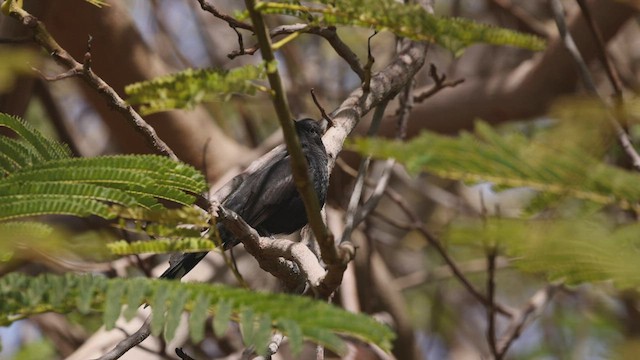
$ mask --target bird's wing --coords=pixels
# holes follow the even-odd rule
[[[293,198],[297,192],[291,172],[289,154],[279,159],[270,166],[266,166],[248,176],[236,191],[231,195],[227,199],[224,204],[227,208],[236,212],[251,226],[257,227],[271,215],[277,211],[278,207],[284,203],[288,203],[289,199]]]

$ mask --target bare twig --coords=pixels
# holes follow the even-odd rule
[[[328,127],[332,126],[332,121],[330,117],[326,112],[319,102],[316,96],[313,88],[311,88],[310,93],[311,91],[312,98],[316,106],[319,110],[321,113],[322,118],[326,120],[328,123]]]
[[[253,31],[253,25],[238,20],[230,16],[219,11],[212,5],[208,1],[204,0],[197,0],[203,10],[210,13],[214,16],[226,22],[235,30],[235,28],[239,28],[251,31]]]
[[[512,318],[511,322],[507,330],[498,343],[498,357],[503,358],[511,345],[517,339],[528,324],[533,320],[531,316],[537,316],[542,312],[557,290],[562,287],[562,283],[552,283],[535,293],[530,299],[526,306],[515,314]]]
[[[431,64],[429,73],[431,78],[434,80],[434,85],[430,88],[419,94],[414,97],[413,102],[419,103],[434,95],[443,89],[447,87],[454,87],[464,82],[464,79],[459,79],[452,81],[446,81],[446,75],[441,75],[440,77],[437,73],[437,70],[434,64]]]
[[[57,80],[72,76],[77,76],[81,78],[86,82],[105,98],[110,105],[124,116],[144,137],[151,146],[159,153],[177,161],[178,159],[174,152],[169,148],[167,144],[158,137],[154,129],[129,105],[120,97],[114,89],[92,71],[90,67],[91,59],[90,50],[85,55],[85,64],[78,63],[65,49],[60,46],[46,29],[43,23],[35,17],[12,3],[9,12],[10,16],[16,19],[32,31],[34,41],[44,48],[53,58],[57,63],[67,69],[68,71],[52,79]]]
[[[375,63],[375,59],[372,55],[371,48],[371,39],[378,33],[375,30],[374,33],[368,37],[367,44],[367,62],[363,69],[364,74],[363,78],[363,82],[362,89],[365,94],[370,91],[372,72],[373,64]]]
[[[496,320],[495,316],[496,312],[495,303],[495,279],[496,265],[497,251],[494,246],[493,248],[489,249],[487,255],[487,298],[489,301],[489,305],[487,308],[487,320],[488,324],[487,333],[487,338],[490,350],[495,359],[500,359],[497,348],[496,331]]]

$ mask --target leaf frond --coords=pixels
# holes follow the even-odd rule
[[[121,256],[126,255],[149,253],[158,254],[174,252],[197,252],[214,250],[216,247],[214,242],[208,239],[202,238],[182,238],[178,239],[157,239],[145,241],[140,241],[128,242],[123,240],[107,244],[108,249],[112,254]]]
[[[595,156],[601,156],[597,146],[588,147],[579,141],[573,143],[572,139],[580,139],[580,135],[566,136],[561,130],[558,134],[553,130],[541,137],[530,140],[518,134],[501,135],[485,123],[477,122],[475,135],[465,134],[456,138],[426,132],[407,143],[378,139],[358,139],[349,147],[363,154],[371,154],[376,157],[394,158],[405,165],[411,172],[427,171],[442,177],[469,182],[480,182],[487,181],[499,186],[508,187],[527,187],[546,193],[577,198],[601,204],[616,204],[624,208],[634,208],[640,200],[640,189],[637,185],[640,181],[640,175],[602,162]],[[570,124],[576,132],[578,127]],[[590,127],[582,123],[584,128]]]
[[[47,160],[70,158],[70,151],[67,146],[54,140],[49,139],[45,137],[38,131],[22,119],[4,113],[0,113],[0,127],[5,127],[13,131],[29,145],[40,158]],[[4,150],[4,148],[0,148],[0,150]]]
[[[265,343],[265,335],[276,329],[286,334],[292,332],[291,341],[296,341],[295,348],[299,348],[303,339],[311,340],[339,352],[346,347],[337,334],[354,337],[377,345],[389,352],[394,335],[390,329],[365,315],[348,312],[322,301],[317,301],[309,298],[282,294],[261,293],[219,285],[191,283],[142,278],[126,279],[107,279],[101,276],[70,274],[62,276],[47,274],[34,277],[15,273],[0,278],[0,325],[7,325],[17,320],[41,313],[52,311],[63,313],[78,311],[83,313],[102,312],[107,329],[112,327],[121,313],[123,304],[128,309],[136,309],[144,303],[150,303],[152,310],[152,332],[157,335],[163,332],[169,341],[183,311],[205,311],[216,316],[226,317],[223,321],[249,318],[246,314],[251,313],[252,340],[262,347]],[[200,321],[189,329],[199,328],[204,324]],[[206,313],[198,313],[199,317],[206,317]],[[200,331],[196,330],[194,336],[200,336]]]
[[[621,288],[637,288],[640,284],[640,265],[635,259],[640,256],[637,237],[640,225],[636,224],[621,226],[613,226],[601,219],[591,218],[579,219],[526,220],[504,219],[489,219],[481,223],[463,223],[452,226],[445,238],[455,244],[474,239],[480,242],[497,244],[509,255],[513,257],[512,263],[522,271],[545,274],[549,278],[553,280],[561,279],[570,284],[600,281],[613,281],[615,285]]]
[[[299,1],[289,0],[281,1],[260,1],[255,8],[263,13],[292,15],[307,20],[312,16],[311,24],[324,26],[345,25],[356,26],[375,29],[379,31],[388,30],[400,36],[415,40],[435,42],[451,51],[458,56],[465,47],[479,43],[513,46],[538,51],[545,48],[545,41],[538,37],[506,29],[478,23],[468,19],[458,18],[447,18],[435,16],[425,11],[421,6],[402,4],[392,0],[323,0],[311,1],[311,6],[301,5]]]
[[[128,102],[135,105],[142,105],[141,112],[147,114],[174,109],[192,109],[201,102],[224,99],[234,94],[243,94],[254,95],[259,88],[254,81],[265,78],[264,64],[259,65],[248,65],[229,70],[213,69],[190,69],[174,74],[158,78],[148,81],[131,84],[125,87],[125,91],[129,97]]]

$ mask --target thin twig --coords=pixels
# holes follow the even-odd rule
[[[502,359],[512,344],[521,334],[527,325],[533,320],[531,316],[536,316],[540,314],[549,302],[557,290],[561,288],[562,284],[558,282],[547,285],[545,288],[540,290],[533,295],[525,307],[516,313],[513,317],[507,330],[498,343],[498,356]]]
[[[419,94],[414,97],[413,102],[419,103],[434,95],[439,92],[443,89],[447,87],[454,87],[464,82],[464,79],[459,79],[452,81],[446,81],[446,75],[438,75],[437,70],[434,64],[431,64],[429,73],[435,84],[430,88]]]
[[[496,329],[496,324],[495,291],[495,280],[497,251],[494,247],[488,250],[487,259],[487,298],[489,301],[489,305],[487,308],[487,323],[488,321],[487,336],[488,343],[492,354],[496,360],[500,359],[497,348]]]
[[[371,48],[371,39],[378,33],[375,30],[374,33],[368,37],[367,44],[367,62],[363,69],[364,72],[362,89],[365,94],[370,91],[373,65],[375,63],[375,59],[372,55]]]
[[[233,28],[239,28],[251,31],[253,31],[253,25],[238,20],[230,16],[219,11],[212,5],[208,1],[204,0],[197,0],[203,10],[210,13],[214,16],[226,22]]]
[[[313,88],[311,88],[310,92],[312,96],[312,98],[316,106],[319,110],[321,113],[322,118],[326,120],[328,123],[328,127],[332,126],[332,121],[330,117],[326,112],[324,108],[319,102],[316,96]]]

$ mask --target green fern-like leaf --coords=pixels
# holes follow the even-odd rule
[[[478,122],[476,128],[476,135],[464,134],[456,138],[426,132],[407,143],[378,139],[357,139],[351,148],[365,154],[371,154],[377,157],[392,157],[403,163],[411,172],[428,171],[442,177],[472,182],[488,181],[500,186],[513,187],[528,187],[543,192],[561,195],[566,195],[602,204],[617,204],[625,208],[635,207],[640,199],[640,175],[600,162],[594,155],[600,155],[599,150],[593,155],[582,143],[579,135],[556,136],[564,133],[554,134],[552,130],[544,136],[531,141],[518,134],[500,135],[488,125]],[[554,138],[563,144],[549,141]],[[573,128],[576,132],[580,130],[574,124]],[[580,125],[588,128],[586,123]]]
[[[379,31],[388,30],[400,36],[416,40],[433,41],[459,55],[464,48],[477,43],[514,46],[538,51],[544,49],[545,45],[544,40],[534,36],[478,23],[467,19],[438,17],[428,13],[421,7],[417,5],[405,5],[392,0],[324,0],[312,1],[310,6],[301,5],[299,1],[285,0],[276,2],[262,1],[255,6],[260,11],[266,13],[274,13],[298,16],[303,19],[308,20],[310,14],[318,16],[313,18],[312,23],[318,25],[349,25],[373,28]]]
[[[510,255],[514,257],[513,264],[523,271],[547,274],[550,279],[562,279],[569,283],[589,282],[611,280],[621,288],[637,288],[640,284],[640,265],[637,260],[639,252],[637,235],[640,229],[638,224],[615,227],[601,219],[563,219],[530,221],[502,219],[489,219],[481,223],[463,223],[452,227],[447,235],[447,239],[453,243],[468,243],[470,238],[477,242],[498,244]]]
[[[25,140],[28,145],[38,157],[45,160],[61,159],[70,158],[70,151],[67,146],[54,140],[49,139],[45,137],[33,127],[21,119],[0,112],[0,127],[5,127],[13,131],[21,138]]]
[[[171,75],[143,82],[128,85],[125,90],[129,97],[128,103],[142,105],[141,112],[146,114],[173,109],[191,109],[201,102],[223,99],[233,94],[244,94],[253,95],[260,87],[253,81],[265,78],[264,65],[260,65],[249,65],[229,70],[197,69],[199,70],[190,69]]]
[[[144,222],[147,229],[151,222],[163,226],[163,228],[154,228],[152,223],[148,233],[152,235],[165,236],[177,235],[175,236],[184,236],[188,234],[182,230],[175,228],[182,224],[190,224],[196,228],[205,228],[210,226],[210,221],[215,220],[209,218],[209,215],[203,211],[193,207],[185,207],[174,209],[152,209],[125,207],[115,205],[109,210],[117,217],[123,219],[132,220],[138,222]],[[193,237],[193,233],[188,233],[192,235]]]
[[[163,157],[150,155],[107,156],[92,158],[71,158],[68,148],[59,142],[48,139],[23,120],[4,114],[0,114],[0,127],[6,127],[19,136],[18,140],[0,136],[0,221],[29,216],[56,214],[83,216],[94,215],[109,219],[119,215],[111,205],[117,204],[127,208],[163,208],[157,199],[162,199],[184,205],[193,204],[196,195],[206,189],[204,177],[192,167]]]
[[[27,221],[9,221],[5,222],[0,222],[0,254],[0,262],[10,258],[14,250],[24,244],[27,238],[30,244],[39,244],[41,249],[46,250],[54,248],[58,246],[58,242],[52,237],[54,230],[51,226],[37,222]]]
[[[216,248],[215,243],[209,239],[201,238],[181,238],[176,240],[170,239],[158,239],[146,241],[142,241],[128,242],[124,240],[107,244],[109,251],[115,255],[126,255],[148,253],[154,253],[156,254],[174,252],[194,252],[209,251]]]
[[[305,339],[319,343],[335,351],[344,350],[344,344],[338,335],[346,335],[376,344],[386,351],[390,350],[393,333],[385,326],[367,316],[348,312],[326,303],[308,298],[282,294],[261,293],[219,285],[175,282],[142,278],[128,279],[107,279],[101,276],[68,274],[61,276],[48,274],[33,277],[22,274],[12,273],[0,279],[0,325],[8,325],[14,321],[47,311],[67,313],[80,309],[103,312],[104,322],[107,328],[113,327],[125,304],[127,309],[134,309],[144,303],[150,303],[152,310],[152,333],[160,335],[163,331],[168,340],[175,328],[177,320],[183,311],[206,310],[216,316],[224,317],[222,306],[230,311],[224,320],[245,318],[242,314],[252,313],[252,321],[245,320],[252,332],[252,338],[263,348],[268,334],[275,330],[291,335],[296,342]],[[202,327],[202,321],[198,321],[192,329]],[[196,330],[195,338],[201,336],[200,330]],[[201,313],[197,315],[206,318],[206,314]]]

